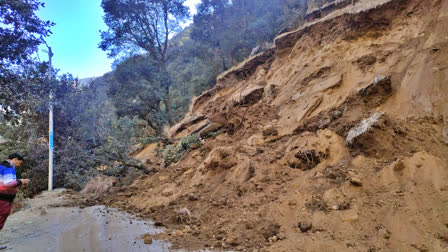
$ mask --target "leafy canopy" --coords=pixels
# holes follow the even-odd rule
[[[188,9],[183,4],[185,0],[102,0],[102,7],[105,13],[104,20],[109,30],[101,32],[101,40],[99,47],[104,50],[109,52],[109,57],[115,57],[123,53],[133,55],[140,52],[145,52],[150,54],[154,60],[157,60],[164,64],[170,36],[179,31],[181,27],[180,25],[189,15]]]
[[[29,59],[30,55],[37,51],[38,47],[42,42],[42,38],[44,38],[51,34],[50,27],[54,25],[53,22],[40,20],[35,13],[40,7],[44,7],[44,4],[37,0],[0,0],[0,64],[5,64],[7,61],[14,64],[18,64]]]

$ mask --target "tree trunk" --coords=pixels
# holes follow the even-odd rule
[[[172,116],[172,114],[170,104],[171,103],[170,98],[169,88],[168,86],[166,93],[166,95],[163,102],[164,102],[166,109],[167,119],[170,126],[172,126],[174,123]]]
[[[166,55],[162,54],[162,61],[161,63],[162,73],[164,76],[164,81],[163,85],[165,85],[165,96],[163,100],[163,101],[165,105],[165,109],[167,116],[167,120],[169,124],[171,127],[174,123],[172,116],[170,104],[171,102],[169,89],[172,84],[171,76],[170,75],[166,69],[166,61],[165,56]]]

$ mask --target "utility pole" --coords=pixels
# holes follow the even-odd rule
[[[48,191],[52,191],[53,189],[53,152],[54,148],[53,135],[53,106],[52,102],[53,96],[51,89],[50,88],[49,101],[49,163],[48,184]],[[49,80],[51,86],[52,76],[52,61],[53,53],[50,47],[45,43],[46,44],[48,48],[49,64]]]
[[[52,191],[53,189],[53,152],[54,148],[53,135],[53,103],[52,105],[53,94],[50,86],[49,103],[49,162],[48,183],[48,191]],[[48,53],[49,59],[49,77],[48,75],[49,85],[50,85],[51,85],[52,79],[52,58],[54,55],[51,48],[43,38],[44,37],[40,37],[41,41],[45,44],[48,49],[48,51],[42,50],[47,53]]]

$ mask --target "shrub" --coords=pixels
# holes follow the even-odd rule
[[[191,148],[199,148],[201,144],[201,141],[197,134],[193,135],[191,135],[183,138],[181,141],[181,145],[183,149],[183,150],[187,151]]]
[[[164,160],[166,166],[169,166],[170,164],[178,162],[180,160],[184,153],[186,153],[189,149],[194,148],[199,148],[201,144],[200,138],[196,135],[191,135],[181,139],[180,143],[176,145],[167,145],[163,151],[162,156]]]

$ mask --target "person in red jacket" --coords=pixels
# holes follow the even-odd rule
[[[13,201],[16,195],[19,185],[30,183],[28,179],[21,179],[17,180],[16,176],[16,172],[15,168],[20,166],[23,162],[23,158],[19,153],[14,153],[8,156],[8,160],[3,161],[0,165],[0,229],[1,231],[11,211],[13,205]]]

